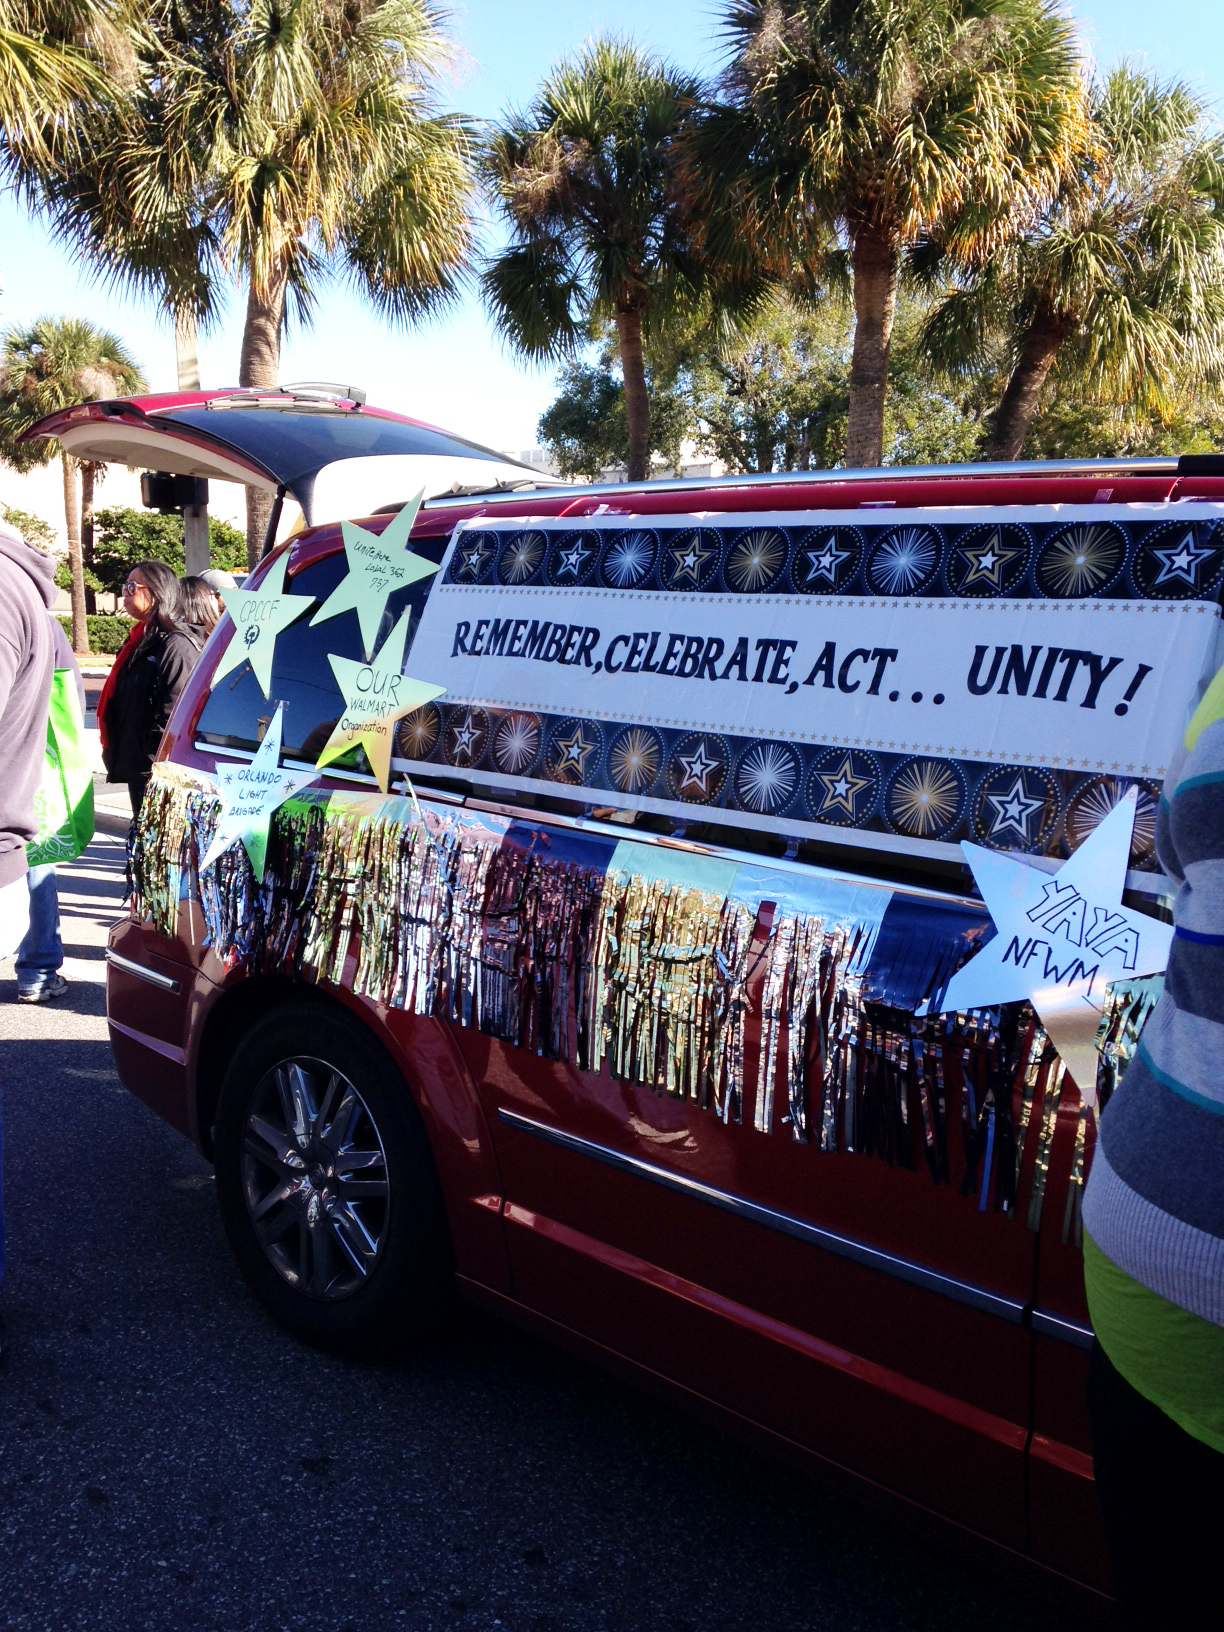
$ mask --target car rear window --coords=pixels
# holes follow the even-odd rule
[[[278,634],[272,668],[271,696],[265,697],[250,665],[246,663],[212,687],[197,729],[198,741],[222,748],[256,749],[279,701],[284,703],[283,751],[286,756],[314,762],[345,703],[329,660],[329,654],[361,661],[364,653],[357,613],[351,609],[312,627],[310,612]],[[348,571],[344,553],[338,552],[308,566],[285,581],[286,593],[313,597],[320,606]],[[375,647],[377,651],[406,607],[412,608],[411,643],[432,579],[426,579],[388,596]],[[440,562],[446,538],[413,540],[414,552]],[[365,772],[369,769],[363,751],[359,748],[335,763]]]
[[[363,412],[336,413],[276,411],[222,405],[179,408],[164,415],[165,422],[191,427],[216,437],[257,458],[291,488],[334,461],[357,457],[400,455],[457,457],[505,462],[504,455],[439,429]]]

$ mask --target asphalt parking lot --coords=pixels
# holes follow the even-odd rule
[[[427,1351],[396,1363],[359,1366],[302,1349],[272,1326],[250,1299],[225,1248],[206,1163],[118,1085],[106,1040],[102,981],[105,929],[120,910],[122,842],[103,833],[60,880],[71,996],[58,1006],[16,1006],[11,964],[0,965],[0,1079],[3,1083],[10,1271],[1,1298],[14,1352],[0,1376],[0,1530],[5,1626],[12,1631],[382,1632],[450,1627],[528,1632],[712,1632],[716,1630],[1068,1632],[1097,1622],[1082,1605],[848,1493],[843,1485],[779,1464],[676,1409],[483,1315],[469,1314]]]

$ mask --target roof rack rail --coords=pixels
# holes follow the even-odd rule
[[[354,411],[366,406],[366,393],[355,387],[319,382],[296,383],[271,387],[242,387],[210,399],[205,406],[211,409],[241,408],[257,405],[267,408],[280,408],[294,410]]]
[[[1041,461],[1005,461],[919,466],[886,466],[862,468],[731,474],[718,477],[681,477],[647,481],[643,484],[630,484],[624,481],[574,485],[582,497],[640,492],[644,486],[654,492],[707,490],[712,486],[745,487],[786,484],[869,483],[958,479],[1053,478],[1083,477],[1099,480],[1129,476],[1165,477],[1170,480],[1185,474],[1203,475],[1224,474],[1224,455],[1194,455],[1181,457],[1129,457],[1113,459],[1076,459]],[[1218,460],[1212,467],[1184,468],[1188,460]],[[455,502],[443,495],[426,501],[426,505]],[[492,502],[497,502],[498,495],[489,495]]]
[[[288,393],[329,395],[349,400],[360,406],[367,405],[367,393],[364,389],[352,385],[319,381],[289,382],[280,389]]]
[[[1224,476],[1224,453],[1218,452],[1193,454],[1183,454],[1177,459],[1178,475],[1201,476]]]

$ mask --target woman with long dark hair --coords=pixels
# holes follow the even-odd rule
[[[181,611],[184,622],[201,631],[206,639],[218,623],[225,609],[219,595],[210,582],[203,576],[189,575],[181,579]]]
[[[131,570],[123,591],[123,607],[136,624],[99,702],[99,721],[109,782],[127,782],[134,816],[138,814],[163,731],[203,645],[200,632],[183,617],[180,581],[170,567],[157,560],[145,560]]]

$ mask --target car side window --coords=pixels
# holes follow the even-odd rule
[[[357,613],[352,609],[313,626],[310,619],[347,573],[347,559],[342,551],[304,567],[285,582],[286,593],[313,597],[315,606],[277,636],[269,698],[265,696],[248,663],[218,681],[203,708],[197,731],[198,741],[215,747],[253,749],[257,747],[279,701],[284,703],[283,754],[313,762],[345,705],[329,659],[330,654],[360,661],[364,656]],[[389,594],[375,645],[377,651],[406,607],[412,610],[409,651],[433,577]],[[415,553],[440,561],[446,537],[413,541]],[[362,749],[336,763],[367,770]]]

